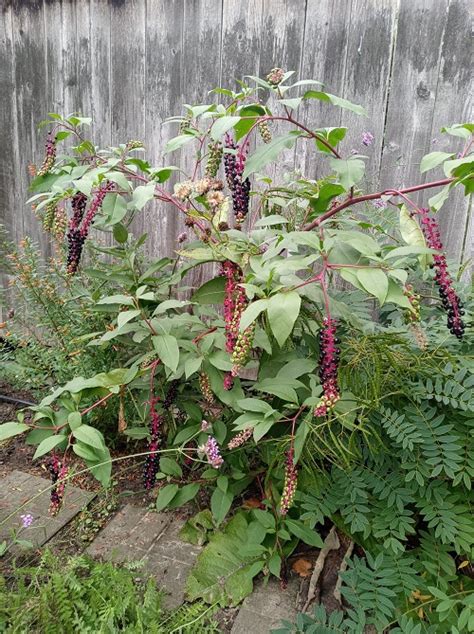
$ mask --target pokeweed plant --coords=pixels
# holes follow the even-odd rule
[[[111,399],[134,404],[133,421],[122,421],[120,432],[133,439],[147,439],[144,489],[160,484],[156,509],[175,508],[206,492],[210,497],[210,515],[199,515],[184,531],[190,540],[209,541],[188,580],[188,597],[235,604],[252,590],[252,579],[261,571],[285,578],[285,561],[300,540],[319,548],[323,543],[314,528],[329,519],[370,552],[402,558],[413,535],[440,543],[450,559],[472,555],[474,528],[470,518],[472,367],[465,354],[466,310],[458,294],[461,286],[444,255],[436,214],[456,187],[470,194],[473,186],[472,124],[457,124],[443,130],[463,146],[423,157],[421,173],[442,166],[446,177],[404,188],[362,193],[366,157],[340,150],[347,128],[314,128],[296,118],[299,106],[314,99],[363,115],[363,107],[321,90],[319,81],[305,80],[289,83],[293,73],[274,68],[265,80],[253,76],[239,83],[239,91],[216,89],[227,104],[185,105],[185,114],[170,119],[180,130],[166,145],[165,154],[192,149],[194,159],[190,172],[172,166],[154,167],[142,157],[143,145],[137,141],[99,150],[82,132],[91,119],[51,114],[45,160],[32,184],[37,214],[68,214],[66,272],[72,279],[80,269],[113,285],[115,290],[93,296],[93,311],[108,314],[111,326],[93,336],[87,346],[119,350],[125,363],[90,377],[76,377],[47,396],[35,409],[32,423],[10,422],[0,427],[2,439],[26,432],[28,441],[37,445],[35,460],[51,453],[52,470],[66,469],[70,452],[77,454],[105,486],[109,480],[112,460],[102,435],[93,424],[96,409]],[[174,257],[147,258],[142,254],[147,235],[135,239],[129,231],[133,218],[154,201],[183,216],[185,231],[177,236]],[[316,180],[295,173],[282,181],[271,179],[264,169],[300,142],[328,158],[328,174]],[[409,601],[424,583],[415,564],[406,586],[375,615],[361,605],[361,615],[378,626],[390,621],[400,601]],[[193,268],[213,263],[216,275],[197,289],[188,287]],[[241,510],[217,533],[236,500],[258,494],[258,508]],[[107,255],[107,265],[83,269],[86,248]],[[449,329],[441,331],[433,282],[437,285]],[[99,245],[91,235],[91,228],[113,235],[114,246]],[[425,210],[416,203],[416,192],[438,188]],[[54,480],[54,509],[58,508],[59,483],[71,476]],[[61,155],[56,147],[68,138],[74,144]],[[361,144],[369,147],[374,137],[365,132]],[[273,137],[274,123],[289,129]],[[462,583],[447,564],[455,583]],[[166,183],[175,178],[173,191]]]

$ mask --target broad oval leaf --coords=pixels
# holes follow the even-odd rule
[[[248,157],[242,177],[244,179],[253,173],[260,170],[270,163],[275,160],[283,149],[293,147],[301,133],[298,132],[294,132],[274,138],[270,143],[260,146],[253,154]]]
[[[267,312],[270,326],[273,334],[281,348],[291,333],[301,308],[301,296],[295,291],[288,292],[281,292],[271,297],[268,301]]]
[[[388,290],[388,279],[386,274],[380,268],[362,268],[357,270],[357,278],[367,292],[377,297],[381,306],[383,304],[386,298]]]

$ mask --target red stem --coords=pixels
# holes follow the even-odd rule
[[[402,195],[406,193],[414,192],[436,187],[440,187],[451,183],[456,179],[452,178],[448,178],[406,188],[396,191],[392,189],[356,197],[349,196],[345,201],[335,206],[320,216],[305,227],[304,228],[305,231],[309,231],[318,226],[323,222],[342,210],[354,204],[366,201],[378,199],[385,195]]]

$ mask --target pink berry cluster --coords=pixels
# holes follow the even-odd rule
[[[45,156],[42,164],[38,172],[38,176],[43,176],[47,174],[51,169],[54,165],[56,157],[56,137],[49,133],[46,140],[45,149]]]
[[[208,440],[204,446],[204,452],[210,465],[216,469],[220,468],[224,461],[220,453],[220,449],[216,440],[213,436],[209,436]]]
[[[286,454],[285,476],[283,490],[280,502],[280,515],[286,515],[291,507],[293,502],[297,487],[298,474],[298,470],[294,462],[294,451],[292,446]]]
[[[100,185],[92,199],[89,208],[86,213],[87,199],[84,194],[78,193],[72,198],[71,203],[73,214],[69,223],[69,228],[67,236],[68,246],[67,268],[69,273],[74,274],[78,268],[84,244],[95,216],[102,206],[105,197],[115,186],[113,183],[108,181]]]
[[[241,285],[243,278],[242,270],[238,265],[230,261],[225,261],[222,265],[222,274],[226,277],[224,307],[224,312],[226,343],[226,351],[232,355],[233,368],[231,372],[227,374],[224,380],[224,387],[227,391],[233,387],[233,378],[237,375],[240,368],[246,361],[252,347],[254,331],[253,324],[242,333],[240,331],[240,321],[242,313],[245,309],[248,303],[244,290]]]
[[[233,352],[240,333],[239,328],[241,314],[245,309],[248,302],[244,290],[240,285],[243,280],[242,271],[238,265],[230,261],[225,261],[222,265],[222,273],[226,279],[225,289],[224,308],[225,331],[226,337],[226,350],[231,354]]]
[[[314,411],[314,415],[319,417],[325,416],[334,405],[340,399],[338,384],[338,375],[339,349],[336,347],[339,342],[336,336],[336,322],[327,316],[323,321],[323,326],[319,335],[320,352],[319,369],[320,380],[323,388],[323,394]]]
[[[232,438],[229,442],[227,446],[229,450],[235,449],[241,446],[251,438],[254,430],[253,427],[249,427],[240,432]]]
[[[161,434],[162,416],[158,413],[156,409],[159,399],[158,397],[152,397],[150,400],[150,441],[148,447],[148,451],[149,453],[146,458],[143,477],[144,489],[149,490],[154,486],[156,477],[159,467],[159,455],[157,452],[160,446],[161,440]]]
[[[455,335],[459,340],[463,338],[465,326],[462,319],[464,313],[463,308],[459,298],[452,285],[452,280],[447,267],[446,256],[442,253],[433,255],[433,266],[435,269],[435,280],[439,288],[439,294],[441,298],[443,306],[447,313],[447,326],[451,333]],[[429,215],[429,209],[420,209],[421,223],[421,228],[429,248],[439,251],[443,251],[443,246],[440,235],[440,230],[437,220]]]
[[[53,486],[50,493],[50,504],[49,511],[52,516],[55,516],[59,511],[61,507],[63,499],[65,487],[65,478],[67,477],[69,469],[66,464],[62,463],[56,456],[53,456],[49,463],[48,468]]]
[[[244,170],[246,155],[248,148],[236,145],[231,136],[227,133],[225,137],[225,147],[231,150],[235,150],[237,154],[226,152],[224,155],[224,164],[227,181],[232,194],[233,208],[237,225],[242,224],[249,211],[250,189],[250,182],[248,178],[242,181],[242,174]]]

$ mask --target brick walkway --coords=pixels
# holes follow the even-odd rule
[[[156,513],[128,504],[120,510],[97,536],[86,552],[91,556],[120,563],[142,561],[145,570],[151,573],[160,587],[167,593],[165,601],[166,608],[172,609],[183,603],[186,578],[202,548],[181,541],[179,534],[182,524],[172,513]],[[95,495],[73,487],[68,487],[64,507],[55,519],[48,515],[49,491],[37,495],[49,486],[48,480],[15,470],[5,478],[0,493],[0,522],[11,513],[15,513],[6,526],[0,527],[0,541],[9,537],[9,528],[18,528],[21,524],[20,514],[31,513],[35,520],[32,527],[22,530],[20,537],[28,540],[39,546],[43,545],[73,518]],[[266,634],[280,625],[282,619],[293,620],[295,613],[294,608],[298,584],[292,580],[285,591],[281,590],[276,580],[271,580],[267,585],[257,581],[254,593],[245,599],[234,622],[232,634]],[[25,505],[21,510],[15,511],[25,501]]]

